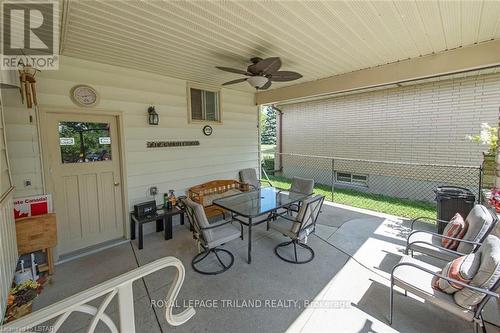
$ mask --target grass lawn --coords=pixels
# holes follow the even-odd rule
[[[409,218],[423,217],[436,218],[436,206],[428,202],[408,200],[383,195],[367,193],[351,189],[335,189],[333,198],[333,202],[389,214]],[[274,186],[286,189],[290,188],[291,184],[291,180],[287,178],[278,176],[268,176]],[[331,187],[320,184],[315,185],[314,193],[324,195],[326,200],[331,201],[332,197]]]

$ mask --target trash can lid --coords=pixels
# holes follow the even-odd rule
[[[438,186],[435,191],[436,195],[439,196],[445,196],[459,198],[465,198],[474,197],[474,195],[469,189],[461,187],[453,186]]]

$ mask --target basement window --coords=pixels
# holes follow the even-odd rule
[[[189,118],[189,122],[221,122],[220,91],[221,90],[198,86],[190,85],[188,87],[188,100]]]
[[[343,172],[337,172],[336,175],[336,181],[340,183],[344,183],[351,184],[355,185],[368,186],[368,176],[366,175],[361,175]]]

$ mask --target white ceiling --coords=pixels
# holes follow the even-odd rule
[[[69,1],[64,3],[67,10],[63,25],[62,54],[94,61],[147,71],[197,82],[217,85],[242,76],[216,70],[215,65],[245,69],[249,58],[256,56],[264,57],[279,56],[283,63],[282,69],[300,72],[304,76],[301,80],[284,83],[275,83],[272,88],[308,81],[473,44],[500,38],[500,1],[270,1],[102,1]],[[230,87],[250,91],[248,83],[241,83]]]

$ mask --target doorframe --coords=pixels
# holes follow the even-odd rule
[[[40,145],[41,149],[43,176],[46,185],[53,186],[50,175],[48,166],[49,164],[47,150],[48,152],[47,127],[47,118],[48,114],[93,115],[112,116],[116,118],[117,122],[117,126],[119,153],[120,177],[122,201],[123,221],[124,239],[130,239],[130,232],[128,220],[129,215],[128,206],[128,192],[127,179],[125,141],[124,128],[124,112],[120,111],[96,108],[91,109],[78,107],[65,107],[45,105],[38,106],[38,115],[40,119],[38,128],[42,144]],[[48,186],[45,190],[47,193]]]

